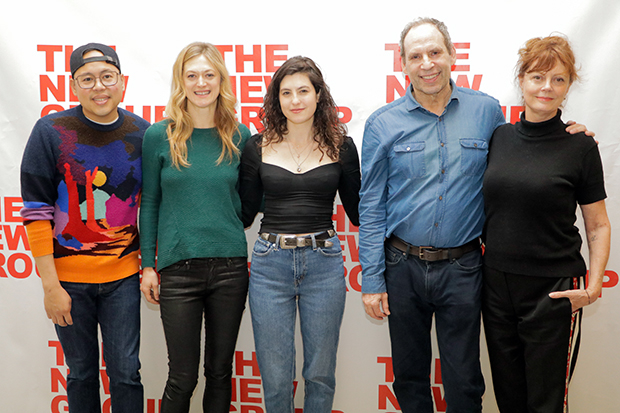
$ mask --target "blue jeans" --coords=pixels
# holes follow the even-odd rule
[[[265,405],[267,413],[294,413],[295,345],[295,328],[297,308],[299,312],[304,358],[302,373],[305,383],[304,413],[331,413],[335,389],[335,372],[338,342],[346,295],[342,251],[338,237],[328,238],[334,246],[322,248],[311,246],[292,249],[280,249],[278,245],[259,238],[253,248],[249,294],[249,299],[257,358],[262,378]]]
[[[73,325],[62,327],[56,325],[57,334],[62,346],[69,372],[67,379],[67,392],[70,413],[101,413],[101,406],[99,384],[100,370],[98,328],[100,328],[103,342],[103,356],[105,361],[111,397],[111,405],[113,413],[134,413],[143,411],[143,388],[139,374],[140,364],[139,358],[140,334],[140,299],[139,275],[135,274],[122,280],[99,284],[60,282],[72,299],[71,313]]]
[[[423,261],[414,256],[409,256],[390,245],[386,245],[386,268],[385,275],[390,311],[389,324],[395,380],[393,387],[402,411],[406,413],[434,413],[429,380],[432,354],[430,333],[434,314],[437,339],[441,360],[441,373],[448,413],[481,413],[482,396],[485,388],[479,361],[479,350],[481,315],[482,258],[480,249],[465,254],[457,260]]]
[[[205,389],[203,395],[203,411],[210,413],[226,413],[230,410],[232,386],[232,365],[239,328],[246,303],[248,284],[247,257],[221,258],[197,258],[180,261],[161,270],[160,310],[167,345],[169,362],[169,373],[161,404],[161,413],[189,413],[192,394],[197,384],[201,353],[201,331],[204,316],[205,337],[204,360]]]

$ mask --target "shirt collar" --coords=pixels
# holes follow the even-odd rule
[[[414,97],[412,92],[414,87],[410,84],[407,89],[406,98],[406,109],[410,112],[417,109],[425,109],[418,103]],[[450,79],[451,90],[452,90],[450,98],[447,107],[451,102],[455,100],[459,101],[459,92],[457,87],[453,79]]]

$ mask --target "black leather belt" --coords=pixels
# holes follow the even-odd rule
[[[281,249],[291,249],[299,247],[313,246],[312,235],[298,236],[294,234],[283,234],[261,233],[259,238],[275,244],[278,237],[280,237],[278,243]],[[326,240],[332,237],[337,233],[332,229],[314,235],[316,246],[320,248],[327,248],[332,246],[333,242]]]
[[[451,259],[457,259],[461,257],[465,254],[480,248],[480,240],[477,238],[461,246],[453,248],[437,248],[431,247],[411,245],[393,235],[386,241],[391,245],[405,254],[417,256],[419,259],[427,261],[437,261]]]

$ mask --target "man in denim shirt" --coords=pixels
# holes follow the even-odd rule
[[[363,300],[368,315],[378,320],[388,315],[395,379],[393,387],[403,412],[428,413],[434,412],[430,388],[431,344],[430,333],[433,314],[435,319],[445,397],[450,412],[480,412],[484,385],[479,362],[481,267],[480,237],[484,221],[482,185],[489,142],[495,128],[506,122],[498,101],[484,93],[457,87],[451,79],[451,66],[456,62],[456,52],[444,23],[424,17],[407,25],[401,35],[400,45],[403,70],[409,77],[411,84],[406,95],[374,112],[366,122],[362,152],[362,183],[360,209],[360,257],[363,270],[362,285]]]
[[[456,86],[451,79],[451,66],[456,62],[456,53],[445,24],[432,18],[420,18],[408,24],[401,34],[400,44],[402,67],[412,83],[406,95],[376,111],[366,122],[362,151],[362,182],[360,208],[360,260],[363,268],[362,281],[363,299],[367,315],[380,320],[388,315],[395,379],[393,387],[402,411],[406,413],[433,413],[430,385],[431,345],[430,333],[433,314],[441,360],[441,374],[449,413],[481,412],[484,384],[479,361],[481,266],[480,238],[484,222],[482,183],[489,143],[494,129],[506,122],[498,101],[483,93]],[[576,124],[566,128],[569,133],[585,132],[592,136],[583,125]]]

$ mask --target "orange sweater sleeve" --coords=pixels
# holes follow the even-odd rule
[[[36,257],[53,254],[53,233],[51,221],[47,220],[37,220],[35,221],[30,221],[25,225],[32,255]]]

